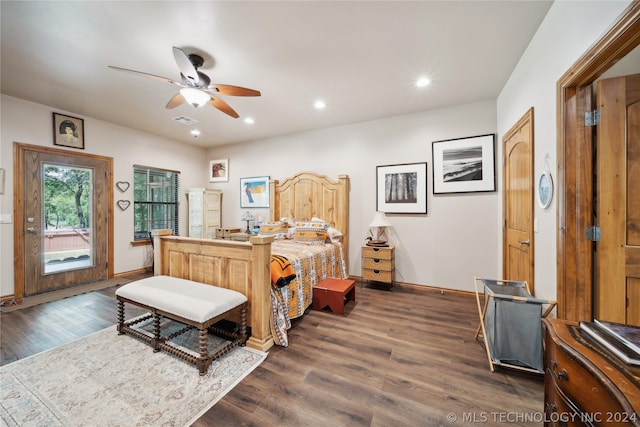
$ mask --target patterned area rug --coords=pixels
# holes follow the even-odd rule
[[[129,336],[118,335],[114,326],[73,342],[0,367],[0,420],[10,426],[124,426],[143,425],[188,426],[203,414],[265,359],[268,354],[244,347],[237,347],[212,363],[205,376],[200,376],[196,367],[164,352],[154,353],[151,347]],[[190,331],[176,344],[191,349],[197,348],[197,331]],[[214,348],[225,342],[221,339],[210,335],[210,348]],[[175,328],[170,323],[162,328]]]

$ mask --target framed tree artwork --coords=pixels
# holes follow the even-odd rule
[[[427,214],[427,162],[419,163],[389,165],[377,166],[377,177],[376,181],[377,189],[377,205],[376,210],[388,213],[410,213]]]

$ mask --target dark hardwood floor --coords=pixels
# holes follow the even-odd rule
[[[478,316],[474,298],[464,295],[405,286],[395,287],[392,292],[364,287],[358,284],[356,302],[347,304],[344,316],[337,316],[328,311],[310,311],[295,323],[289,334],[289,348],[274,347],[262,364],[197,421],[193,426],[456,426],[480,424],[487,425],[541,425],[543,405],[543,377],[502,369],[491,374],[483,345],[474,339]],[[1,363],[5,364],[72,340],[116,323],[115,287],[0,315]],[[140,314],[127,309],[127,317]]]

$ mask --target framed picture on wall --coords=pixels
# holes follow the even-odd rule
[[[84,140],[84,120],[79,118],[68,116],[53,112],[53,131],[54,145],[81,149],[85,149]]]
[[[495,143],[495,134],[489,134],[462,138],[432,142],[433,166],[433,194],[495,191],[495,155],[494,151]]]
[[[229,172],[228,159],[222,159],[218,160],[211,160],[209,163],[209,182],[227,182],[229,179]]]
[[[241,208],[268,208],[270,205],[270,199],[269,176],[263,176],[261,177],[256,177],[240,178],[240,190],[241,196],[240,200]]]
[[[376,210],[388,213],[412,213],[427,214],[427,162],[423,163],[417,163],[377,166],[377,175],[376,179],[377,191],[377,203]]]

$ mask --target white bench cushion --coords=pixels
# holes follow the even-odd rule
[[[184,279],[161,275],[146,278],[129,283],[116,290],[116,295],[196,322],[204,322],[224,313],[238,306],[247,301],[246,296],[236,291],[231,290]]]

